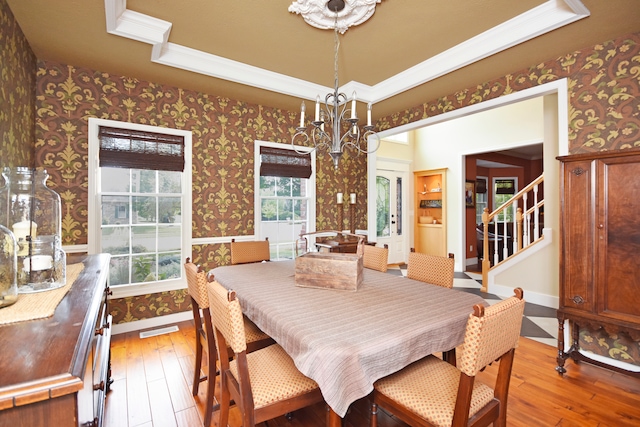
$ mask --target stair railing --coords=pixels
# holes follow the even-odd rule
[[[541,220],[544,210],[544,200],[539,198],[539,190],[543,187],[544,178],[542,174],[526,186],[506,202],[491,213],[485,208],[482,216],[483,224],[483,249],[482,272],[482,286],[481,291],[487,292],[488,274],[491,269],[519,254],[532,244],[542,239],[542,227]],[[511,255],[509,253],[508,241],[510,236],[508,231],[511,231],[512,239]],[[489,253],[490,239],[493,240],[493,252]],[[494,223],[494,233],[489,232],[489,224]],[[506,219],[510,212],[513,219],[510,223]],[[496,221],[501,213],[505,221]],[[490,261],[493,256],[493,263]]]

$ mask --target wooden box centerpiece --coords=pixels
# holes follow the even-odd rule
[[[361,239],[359,243],[356,253],[314,252],[307,252],[295,258],[295,280],[296,286],[315,288],[332,289],[356,291],[363,281],[363,236],[356,236]]]

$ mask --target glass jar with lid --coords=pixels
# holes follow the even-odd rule
[[[66,281],[66,257],[61,244],[61,207],[60,196],[54,191],[46,186],[48,175],[44,169],[34,169],[23,167],[4,168],[3,175],[6,182],[3,205],[0,209],[0,222],[13,232],[17,243],[17,281],[19,294],[49,290],[63,286]]]

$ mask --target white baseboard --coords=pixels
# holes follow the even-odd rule
[[[559,297],[535,292],[526,289],[525,294],[525,299],[527,303],[531,303],[551,308],[557,309],[559,305]],[[488,288],[488,292],[499,296],[503,298],[507,298],[513,296],[513,287],[493,284]]]
[[[130,332],[172,324],[193,319],[193,314],[191,310],[173,314],[135,321],[113,325],[112,334],[116,335],[118,334]]]

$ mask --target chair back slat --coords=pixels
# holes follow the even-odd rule
[[[231,265],[266,261],[270,260],[269,240],[259,241],[249,241],[237,242],[233,240],[230,245],[231,251]]]
[[[470,376],[474,376],[483,368],[517,346],[521,328],[525,302],[521,297],[514,296],[484,309],[484,314],[479,316],[473,313],[469,315],[463,344],[459,362],[459,367],[461,371]]]

